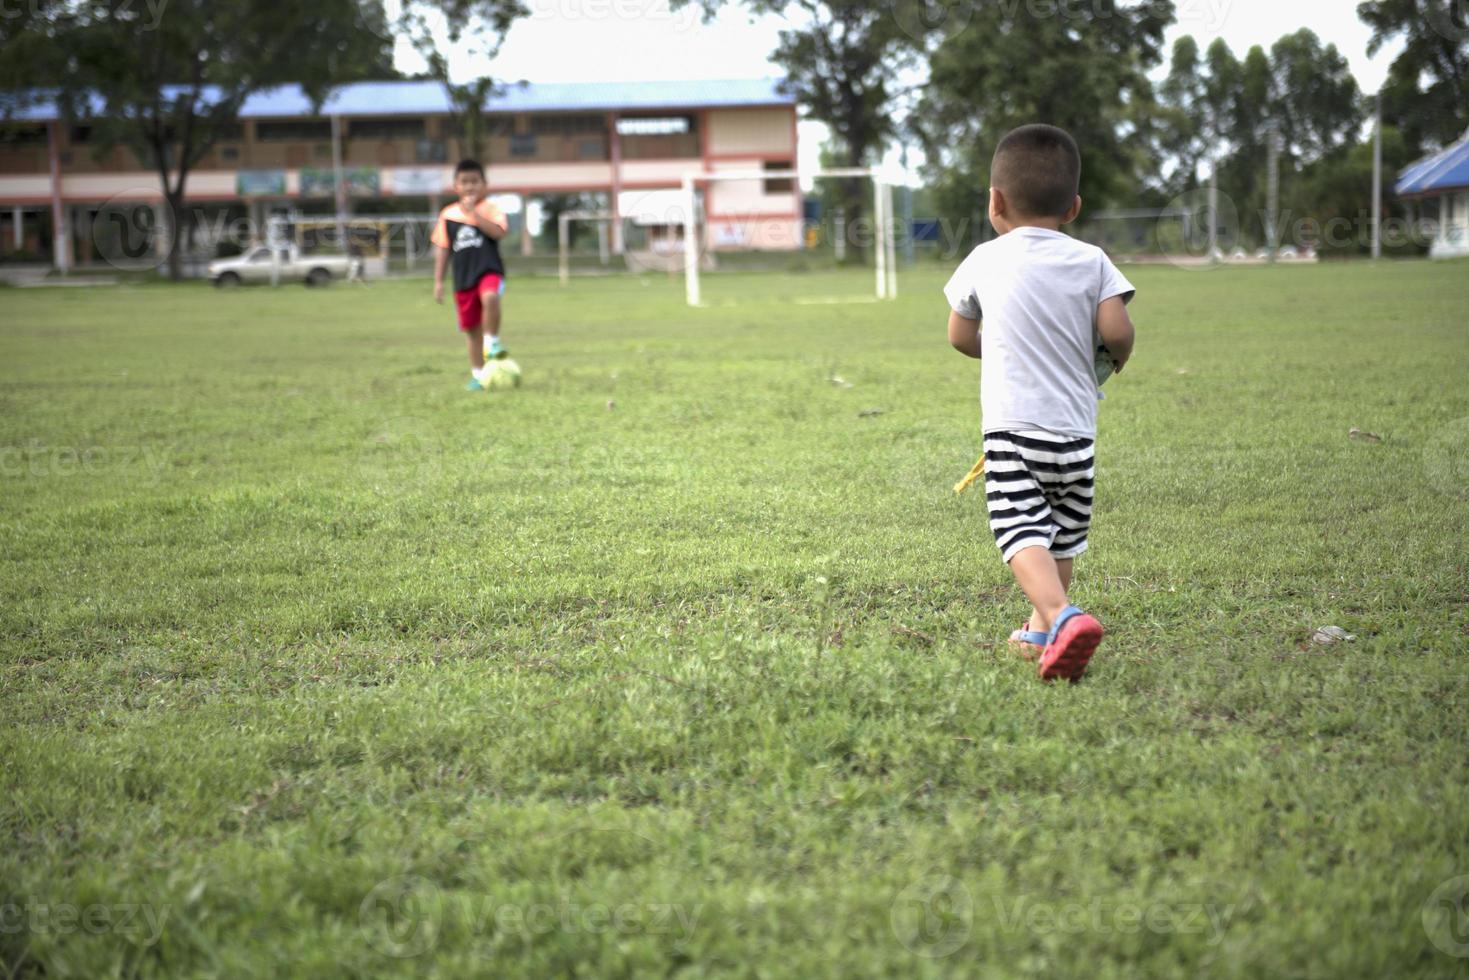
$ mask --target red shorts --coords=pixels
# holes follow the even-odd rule
[[[482,325],[483,311],[483,297],[487,295],[499,295],[503,290],[504,281],[502,275],[495,273],[487,273],[481,278],[476,286],[466,290],[456,290],[454,294],[461,331],[470,331]]]

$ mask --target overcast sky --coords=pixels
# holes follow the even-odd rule
[[[498,58],[489,68],[502,80],[611,82],[616,81],[746,78],[781,74],[769,60],[783,22],[775,17],[750,18],[739,6],[728,5],[714,22],[705,25],[694,9],[671,11],[667,0],[527,0],[532,13],[513,27]],[[1368,58],[1369,31],[1355,16],[1356,0],[1175,0],[1178,22],[1170,29],[1166,44],[1189,33],[1204,47],[1221,36],[1240,57],[1253,44],[1268,46],[1283,35],[1306,26],[1344,53],[1363,91],[1372,92],[1381,84],[1397,45]],[[813,168],[825,128],[817,124],[801,123],[801,169]],[[396,61],[402,71],[421,71],[422,62],[400,43]],[[478,74],[486,66],[461,57],[450,62],[457,75]],[[1069,8],[1084,6],[1089,0],[1057,0]]]

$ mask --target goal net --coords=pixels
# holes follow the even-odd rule
[[[567,211],[557,216],[558,270],[562,285],[581,275],[660,273],[684,279],[688,303],[703,305],[702,275],[717,269],[777,270],[821,268],[828,261],[834,271],[860,260],[872,268],[872,292],[861,296],[803,297],[802,303],[868,302],[897,297],[896,254],[892,190],[872,168],[837,168],[803,171],[738,163],[714,164],[710,170],[686,172],[678,185],[624,190],[607,198],[605,205]],[[596,229],[597,259],[587,249],[592,227]]]
[[[870,183],[871,212],[864,223],[851,222],[842,228],[842,242],[869,249],[873,258],[874,300],[897,298],[896,253],[891,186],[883,182],[875,168],[829,168],[807,171],[768,169],[735,169],[685,173],[681,189],[681,242],[686,301],[691,307],[703,305],[701,272],[708,267],[706,257],[724,248],[767,244],[784,233],[795,237],[785,247],[800,248],[806,246],[801,182],[862,180]],[[791,214],[768,213],[753,204],[762,192],[768,197],[772,187],[782,190],[796,202]]]

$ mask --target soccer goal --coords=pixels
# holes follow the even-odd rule
[[[708,172],[686,172],[682,179],[683,251],[687,303],[691,306],[701,306],[700,253],[708,244],[707,238],[700,234],[698,189],[720,182],[789,180],[798,195],[801,179],[869,179],[873,186],[872,219],[872,251],[874,259],[874,298],[878,301],[897,297],[896,254],[891,185],[884,183],[877,168],[827,168],[812,171],[782,170],[735,170]]]
[[[597,221],[599,259],[604,267],[609,266],[611,261],[611,251],[609,237],[612,222],[617,221],[617,215],[613,211],[603,210],[573,210],[563,212],[558,215],[558,267],[560,284],[564,286],[570,282],[571,268],[570,258],[571,226],[574,221]]]

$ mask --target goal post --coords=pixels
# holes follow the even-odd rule
[[[611,223],[618,220],[615,212],[608,210],[574,210],[562,212],[558,215],[558,267],[560,284],[564,286],[570,282],[570,226],[573,221],[599,221],[599,256],[604,267],[610,262],[608,234]]]
[[[697,208],[697,186],[722,181],[762,181],[774,179],[790,179],[798,195],[801,179],[840,179],[863,178],[873,181],[873,208],[874,234],[872,242],[876,298],[880,300],[896,298],[896,237],[893,232],[892,188],[883,181],[878,168],[826,168],[815,170],[736,170],[709,172],[686,171],[682,179],[684,268],[687,304],[692,307],[701,305],[701,295]]]

